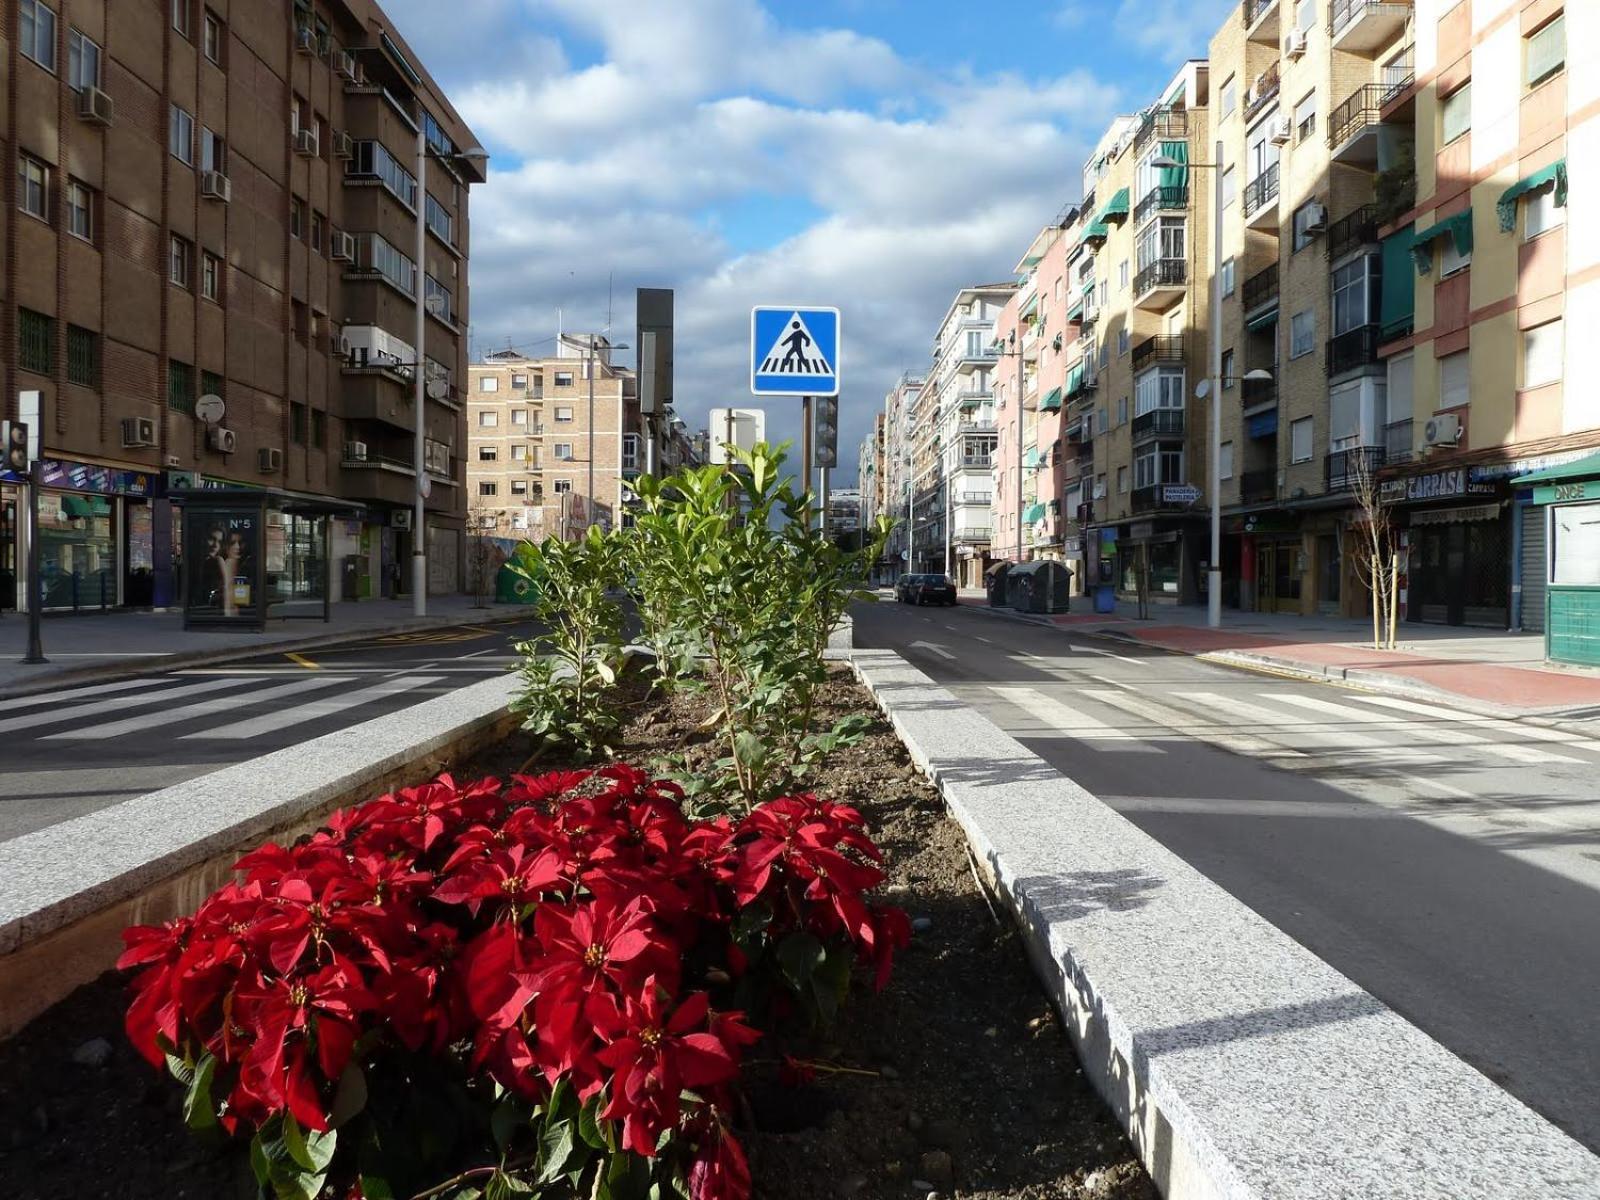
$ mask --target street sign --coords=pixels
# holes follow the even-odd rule
[[[1191,504],[1202,498],[1202,490],[1193,485],[1162,485],[1162,499],[1166,502],[1182,504]]]
[[[804,308],[788,306],[756,306],[751,315],[751,392],[756,395],[833,396],[839,395],[840,345],[840,316],[837,308]]]

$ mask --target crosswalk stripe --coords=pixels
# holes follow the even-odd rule
[[[1217,713],[1240,717],[1269,731],[1279,728],[1291,730],[1297,742],[1305,741],[1325,748],[1400,751],[1409,749],[1395,746],[1376,735],[1354,731],[1290,711],[1257,705],[1221,693],[1184,691],[1171,694],[1177,698],[1197,703]],[[1415,754],[1408,751],[1405,756],[1408,763],[1444,763],[1448,758],[1432,753]],[[1274,693],[1258,693],[1257,699],[1279,699]]]
[[[39,693],[0,702],[0,712],[47,704],[56,704],[143,687],[153,686],[149,677],[75,688],[63,691]]]
[[[1303,752],[1273,742],[1253,734],[1245,733],[1169,707],[1151,702],[1115,689],[1086,689],[1079,694],[1120,709],[1179,735],[1210,743],[1240,754],[1271,759],[1303,759],[1307,757]]]
[[[1554,762],[1578,763],[1584,760],[1550,750],[1494,741],[1482,735],[1459,730],[1431,727],[1409,720],[1396,730],[1402,737],[1439,744],[1470,747],[1482,753],[1529,765],[1542,765]],[[1376,715],[1346,704],[1339,704],[1312,697],[1284,694],[1278,699],[1301,707],[1338,716],[1346,720],[1372,721]]]
[[[388,696],[439,682],[444,676],[406,676],[389,680],[368,688],[313,700],[304,704],[212,729],[184,735],[181,740],[206,740],[217,739],[238,740],[249,739],[354,708]]]
[[[161,726],[178,724],[184,721],[211,716],[235,708],[278,700],[288,696],[348,683],[344,677],[319,677],[252,692],[242,697],[219,697],[172,709],[165,708],[153,713],[99,725],[91,724],[48,736],[40,740],[96,740],[119,736]],[[201,689],[214,689],[237,681],[218,681],[217,685],[196,685]]]
[[[241,686],[252,681],[246,678],[228,678],[170,688],[163,688],[132,697],[122,697],[65,707],[59,707],[46,711],[0,721],[0,733],[4,733],[68,721],[80,721],[86,718],[158,704],[164,704],[175,698],[203,694]]]
[[[1350,698],[1361,703],[1411,713],[1438,721],[1505,732],[1529,741],[1563,744],[1600,751],[1600,741],[1577,734],[1548,729],[1494,717],[1485,716],[1383,696],[1354,695]]]
[[[1128,743],[1104,748],[1152,753],[1166,753],[1163,749],[1140,735],[1108,725],[1047,695],[1038,689],[1018,686],[991,686],[990,692],[1020,708],[1036,719],[1077,740],[1100,743]]]

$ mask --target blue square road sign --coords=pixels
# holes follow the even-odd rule
[[[838,396],[840,375],[840,316],[837,307],[757,306],[751,310],[751,393],[760,396]]]

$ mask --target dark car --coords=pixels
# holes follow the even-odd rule
[[[958,604],[956,584],[947,576],[940,574],[920,574],[907,577],[903,600],[917,605],[928,604],[954,605]]]
[[[913,585],[921,576],[911,574],[902,574],[896,580],[894,586],[895,599],[900,603],[907,603],[910,599],[910,592]]]

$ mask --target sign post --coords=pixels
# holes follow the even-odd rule
[[[813,401],[817,397],[832,398],[839,396],[841,335],[840,315],[838,308],[787,306],[754,306],[751,315],[751,392],[758,396],[799,396],[802,401],[801,455],[804,489],[811,489],[814,444]]]

